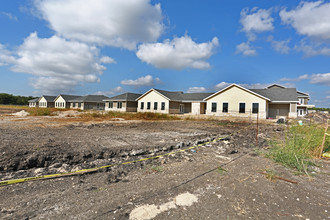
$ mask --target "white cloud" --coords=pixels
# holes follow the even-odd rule
[[[116,88],[111,89],[108,91],[103,91],[105,92],[99,91],[94,94],[98,95],[101,95],[112,96],[116,94],[123,93],[124,91],[124,89],[122,87],[118,86],[119,87],[114,87]]]
[[[9,65],[7,64],[11,63],[15,61],[15,58],[9,50],[7,50],[5,46],[0,43],[0,66]]]
[[[53,94],[70,91],[76,86],[85,82],[90,83],[100,82],[99,76],[107,68],[101,64],[99,56],[99,50],[95,47],[82,43],[66,40],[57,36],[54,36],[50,38],[38,38],[37,33],[33,33],[24,40],[23,44],[18,47],[16,58],[9,61],[12,65],[11,69],[15,72],[22,72],[34,75],[35,77],[30,82],[34,88],[40,90],[44,93]]]
[[[190,87],[187,91],[187,93],[200,93],[207,92],[207,89],[203,87]]]
[[[323,85],[330,86],[330,73],[325,73],[323,74],[313,74],[309,77],[310,79],[310,83],[313,84]]]
[[[102,58],[101,56],[100,62],[106,64],[112,64],[110,63],[116,64],[116,61],[112,58],[107,56],[103,56]]]
[[[295,50],[299,51],[304,53],[305,57],[317,56],[318,55],[330,56],[330,47],[328,47],[323,44],[317,43],[313,43],[307,44],[305,40],[302,40],[299,44],[295,46]]]
[[[34,0],[36,7],[40,14],[39,16],[48,21],[51,29],[55,30],[58,34],[67,38],[95,44],[126,48],[132,50],[136,49],[136,44],[142,42],[149,42],[156,41],[163,31],[164,27],[162,21],[163,19],[160,4],[151,5],[150,0],[70,0]]]
[[[283,23],[292,25],[292,26],[299,34],[308,36],[308,37],[319,40],[330,40],[330,3],[324,3],[324,1],[318,1],[314,2],[301,2],[297,8],[288,12],[286,9],[281,10],[279,14]]]
[[[154,86],[156,84],[160,83],[160,79],[158,77],[154,78],[150,75],[146,75],[146,76],[141,77],[135,80],[122,80],[121,83],[122,85],[135,86],[139,87],[140,86]]]
[[[9,19],[14,21],[18,21],[18,18],[14,15],[10,13],[6,12],[0,12],[0,14],[1,14],[9,18]]]
[[[326,99],[330,99],[330,96],[326,96]]]
[[[267,39],[271,44],[272,48],[276,51],[282,54],[288,54],[291,48],[288,45],[290,41],[290,39],[282,41],[277,41],[273,39],[273,36],[269,36]]]
[[[250,89],[260,89],[265,88],[272,84],[273,83],[259,83],[249,84],[239,83],[241,84],[237,84],[245,88]],[[217,91],[221,90],[227,87],[232,84],[234,83],[225,82],[221,82],[214,86],[215,87],[213,88]]]
[[[258,9],[256,6],[249,11],[247,8],[242,10],[240,16],[241,14],[240,23],[242,24],[242,28],[241,30],[246,33],[249,39],[249,41],[252,41],[256,39],[255,33],[265,32],[266,31],[270,31],[274,29],[273,23],[274,19],[271,17],[272,9],[264,10],[266,9]]]
[[[209,57],[213,55],[215,48],[219,45],[218,38],[214,37],[211,42],[201,43],[197,43],[192,40],[192,38],[186,35],[179,38],[177,36],[171,41],[168,39],[161,43],[148,43],[140,45],[136,54],[138,58],[147,63],[153,65],[158,68],[178,69],[177,70],[186,68],[205,69],[210,68],[210,64],[206,61]]]
[[[296,78],[283,78],[279,80],[281,81],[298,81],[305,80],[309,79],[309,83],[314,84],[330,86],[330,73],[319,73],[315,74],[310,74],[312,75],[306,74],[302,75]]]
[[[295,82],[300,81],[306,79],[310,78],[309,77],[309,75],[307,74],[303,74],[305,75],[302,75],[296,78],[283,78],[279,80],[282,81],[290,81]]]
[[[256,50],[251,46],[249,42],[242,42],[242,43],[236,46],[236,53],[238,54],[240,53],[244,55],[245,56],[253,56],[257,54]]]

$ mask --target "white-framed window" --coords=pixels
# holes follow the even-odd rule
[[[304,104],[304,99],[302,98],[297,99],[299,100],[299,104]]]
[[[217,110],[217,103],[215,102],[213,102],[211,108],[211,112],[216,112]]]
[[[222,111],[224,113],[228,113],[228,109],[229,105],[228,102],[223,102]]]

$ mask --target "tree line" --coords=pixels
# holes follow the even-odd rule
[[[4,93],[0,93],[0,104],[13,105],[28,105],[28,100],[30,100],[35,98],[37,97],[27,96],[29,97],[23,96],[15,96],[11,94]]]

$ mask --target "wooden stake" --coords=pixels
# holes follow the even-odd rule
[[[258,125],[259,111],[257,114],[257,121],[256,134],[256,147],[258,147]]]
[[[319,158],[321,158],[324,148],[325,140],[327,132],[328,127],[328,123],[329,119],[327,119],[327,121],[324,134],[322,143],[319,155]]]

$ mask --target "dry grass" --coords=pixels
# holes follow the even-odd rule
[[[112,112],[114,111],[104,112],[95,111],[91,112],[88,112],[82,115],[82,117],[89,118],[111,119],[117,118],[121,118],[127,120],[178,120],[181,119],[177,117],[172,115],[156,113],[146,112],[129,113],[127,112]]]

